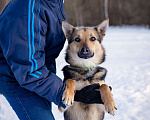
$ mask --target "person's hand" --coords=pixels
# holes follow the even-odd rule
[[[101,98],[100,91],[95,90],[100,88],[100,85],[98,84],[93,84],[88,86],[87,86],[83,88],[80,90],[76,90],[75,97],[74,96],[74,101],[79,102],[81,102],[87,104],[95,104],[93,103],[103,104],[103,102]]]

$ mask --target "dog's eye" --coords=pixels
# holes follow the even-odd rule
[[[90,39],[91,41],[95,41],[97,39],[95,37],[91,37]]]
[[[81,41],[80,38],[76,37],[78,38],[75,38],[76,43],[77,42],[80,42]]]

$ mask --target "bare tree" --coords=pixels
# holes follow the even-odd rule
[[[82,26],[83,26],[84,22],[83,24],[83,16],[85,16],[84,13],[85,13],[84,10],[85,6],[82,5],[86,3],[85,2],[84,0],[78,0],[78,13],[79,25]]]
[[[105,8],[104,6],[105,10],[105,18],[108,18],[108,0],[104,0],[104,4]]]
[[[10,0],[0,0],[0,14],[2,12],[4,8]]]
[[[120,14],[119,19],[119,25],[122,25],[122,14],[123,16],[122,11],[122,0],[119,0],[119,10]]]
[[[73,0],[73,6],[75,13],[75,17],[77,26],[79,26],[79,20],[78,18],[79,14],[78,16],[77,4],[77,0]]]

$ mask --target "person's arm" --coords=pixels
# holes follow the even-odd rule
[[[43,16],[41,15],[35,14],[33,21],[33,18],[29,18],[29,16],[23,16],[13,19],[12,19],[3,25],[5,27],[0,27],[1,35],[3,35],[1,38],[0,43],[4,56],[14,75],[20,86],[25,88],[36,93],[40,96],[47,99],[48,100],[55,103],[57,105],[61,105],[59,106],[65,107],[61,100],[63,92],[65,88],[65,85],[59,77],[47,69],[46,65],[45,64],[45,52],[44,48],[46,44],[46,33],[47,28],[46,17],[44,20],[44,14]],[[34,24],[34,21],[35,20],[39,21],[37,23],[39,24]]]
[[[79,102],[81,102],[87,104],[104,104],[102,99],[101,96],[100,91],[97,90],[100,89],[100,84],[91,84],[93,85],[89,85],[85,87],[80,90],[76,90],[75,94],[74,101]],[[110,91],[112,91],[112,87],[110,86],[109,85]]]
[[[77,90],[75,93],[74,101],[79,102],[81,102],[87,104],[96,104],[94,103],[99,104],[104,104],[101,98],[100,91],[96,90],[97,89],[101,88],[100,87],[100,85],[98,84],[91,84],[93,85],[89,85],[85,87],[80,90]]]

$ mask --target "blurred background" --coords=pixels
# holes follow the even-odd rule
[[[93,26],[98,24],[106,18],[109,18],[110,20],[110,25],[120,26],[123,25],[150,25],[150,1],[148,0],[65,0],[65,4],[64,4],[67,17],[68,21],[75,26]],[[0,14],[4,6],[11,0],[0,0]]]
[[[0,0],[0,14],[4,8],[10,0]]]
[[[112,93],[116,103],[118,109],[115,116],[112,116],[106,113],[105,120],[150,120],[150,58],[150,28],[149,30],[150,22],[150,0],[65,0],[64,7],[65,5],[65,10],[68,21],[70,23],[74,26],[94,26],[102,22],[106,18],[110,18],[110,25],[102,43],[106,50],[106,60],[101,66],[106,68],[108,72],[106,78],[106,83],[113,87]],[[1,94],[0,97],[0,120],[19,120],[7,101]],[[63,79],[63,74],[61,70],[67,64],[65,61],[65,52],[67,45],[67,40],[64,47],[64,48],[56,60],[57,66],[57,75]],[[53,108],[52,111],[56,119],[57,120],[64,120],[62,113],[59,112],[57,106],[53,104]],[[0,0],[0,14],[4,7],[10,0]]]
[[[106,18],[109,18],[110,20],[110,25],[134,25],[150,25],[150,1],[148,0],[65,0],[65,11],[69,22],[72,24],[76,26],[91,26],[99,24],[100,22]]]

